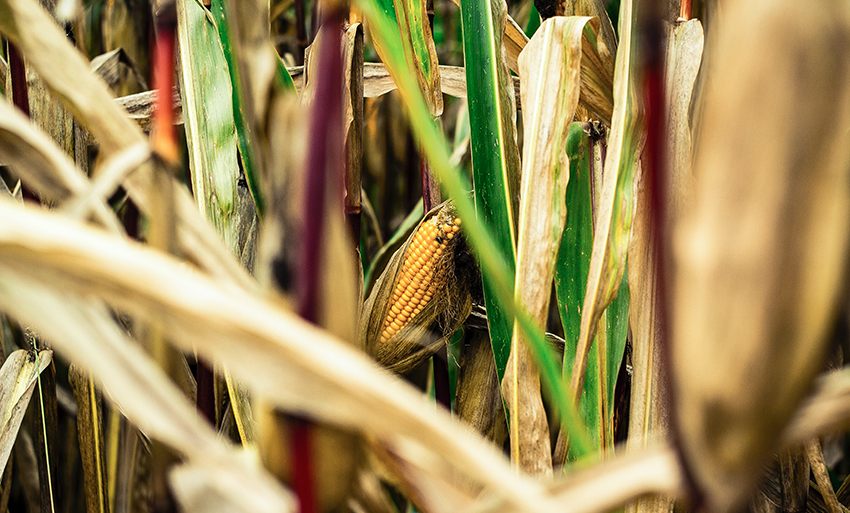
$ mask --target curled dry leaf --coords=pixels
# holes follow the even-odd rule
[[[598,20],[594,18],[588,25],[582,35],[582,53],[580,78],[581,82],[579,104],[589,112],[607,125],[611,127],[614,104],[613,84],[614,80],[614,59],[611,53],[611,49],[605,45],[599,35],[600,30]]]
[[[487,330],[470,328],[466,326],[457,379],[456,408],[456,416],[466,422],[498,447],[502,447],[508,436],[506,419],[494,357]]]
[[[413,370],[435,353],[460,326],[470,313],[472,299],[469,288],[471,270],[463,264],[472,261],[463,254],[468,251],[460,230],[461,221],[449,201],[432,209],[419,224],[403,246],[395,253],[373,289],[363,308],[360,324],[360,346],[380,364],[402,374]]]
[[[583,32],[595,22],[590,18],[553,17],[544,21],[519,57],[520,75],[522,82],[524,144],[523,150],[515,288],[515,300],[525,307],[538,327],[544,330],[549,307],[556,256],[567,213],[564,199],[569,178],[569,165],[566,153],[566,137],[579,100]],[[512,334],[511,350],[502,384],[502,390],[510,413],[511,451],[512,460],[522,469],[534,473],[550,473],[552,466],[548,421],[541,398],[540,379],[527,339],[515,323]]]
[[[681,219],[675,230],[671,361],[674,381],[674,418],[681,455],[708,509],[723,512],[737,507],[745,500],[784,427],[823,364],[829,335],[846,274],[850,225],[850,190],[847,186],[850,152],[850,7],[846,2],[830,0],[809,2],[804,10],[793,0],[731,3],[717,30],[694,165],[695,191],[692,209]]]
[[[35,383],[39,375],[50,363],[52,359],[52,351],[46,350],[37,353],[19,350],[12,353],[6,360],[0,370],[0,411],[2,415],[0,427],[0,474],[3,473],[16,440],[18,432],[29,402],[34,390]]]
[[[608,15],[604,0],[562,0],[564,4],[564,13],[568,16],[589,16],[598,18],[601,30],[598,33],[602,43],[611,51],[617,50],[617,37],[614,31],[613,25]]]

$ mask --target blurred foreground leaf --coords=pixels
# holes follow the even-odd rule
[[[822,367],[839,299],[844,294],[850,224],[850,190],[847,186],[850,162],[850,4],[831,0],[812,2],[802,11],[794,1],[758,1],[731,5],[716,33],[710,69],[712,80],[707,89],[694,161],[695,197],[675,229],[671,359],[675,389],[675,426],[683,459],[708,508],[722,512],[736,509],[749,494],[783,427]]]

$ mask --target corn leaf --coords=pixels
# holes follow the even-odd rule
[[[216,23],[232,86],[233,115],[236,126],[240,154],[246,179],[257,206],[258,213],[262,216],[265,212],[266,200],[263,196],[263,185],[267,178],[269,162],[261,144],[266,134],[263,122],[271,101],[278,95],[294,93],[295,86],[291,76],[279,58],[269,36],[267,24],[255,21],[268,18],[268,4],[252,0],[237,2],[226,0],[214,0],[211,5],[211,12]]]
[[[440,116],[443,109],[443,103],[440,82],[440,74],[435,47],[424,0],[378,0],[381,10],[386,14],[388,18],[396,23],[403,47],[405,56],[410,72],[415,77],[432,116]],[[389,51],[378,38],[375,42],[375,47],[382,60],[386,60],[385,54]]]
[[[69,378],[77,403],[77,420],[79,444],[83,470],[86,504],[89,512],[107,513],[109,509],[109,497],[106,473],[106,458],[102,401],[100,391],[96,388],[92,378],[73,365],[69,368]]]
[[[597,33],[609,51],[613,52],[617,47],[617,41],[613,26],[606,10],[604,0],[565,0],[564,4],[565,16],[589,16],[599,18],[599,30]]]
[[[555,286],[560,316],[565,335],[565,346],[563,370],[564,380],[570,379],[580,327],[581,313],[588,273],[593,237],[593,219],[591,191],[591,139],[585,131],[585,124],[572,123],[566,145],[570,168],[570,176],[565,197],[568,212],[555,267]],[[587,373],[579,409],[587,426],[591,428],[589,435],[595,448],[599,447],[599,430],[592,427],[599,426],[598,383],[598,358],[589,358]],[[569,459],[574,460],[579,456],[573,447]]]
[[[2,415],[0,427],[0,474],[5,469],[29,402],[34,390],[34,386],[39,375],[49,364],[52,360],[52,351],[44,350],[37,353],[19,350],[12,353],[6,360],[0,370],[0,411]]]
[[[477,215],[493,238],[498,251],[505,256],[512,282],[516,255],[516,215],[518,204],[520,164],[516,136],[516,111],[513,87],[502,52],[506,21],[506,7],[503,0],[464,0],[461,4],[461,17],[463,29],[465,67],[467,83],[473,182],[475,187],[475,204]],[[510,351],[512,317],[506,312],[503,302],[498,299],[490,276],[485,272],[483,279],[485,301],[491,338],[499,379],[503,379]]]
[[[539,329],[544,329],[547,321],[555,261],[567,214],[567,206],[564,201],[570,172],[566,150],[569,128],[579,102],[583,31],[592,29],[592,18],[556,17],[546,20],[520,55],[519,60],[522,87],[524,141],[517,266],[515,288],[517,301],[528,310]],[[528,342],[515,325],[508,366],[502,386],[510,414],[512,459],[522,468],[533,473],[550,472],[552,466],[548,422],[540,394],[539,376],[528,348]]]
[[[180,84],[193,193],[200,210],[216,229],[228,248],[235,253],[238,235],[235,230],[238,174],[236,139],[231,98],[232,94],[225,58],[217,37],[217,31],[210,14],[201,3],[191,0],[177,0],[179,59],[181,67]]]

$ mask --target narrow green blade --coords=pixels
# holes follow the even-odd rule
[[[606,385],[606,398],[607,402],[605,412],[606,436],[605,443],[608,448],[613,447],[614,437],[613,415],[614,411],[614,395],[619,371],[624,355],[629,326],[630,293],[628,285],[628,272],[625,271],[621,282],[617,296],[608,307],[606,313],[606,326],[607,346],[606,362],[607,366]]]
[[[525,33],[527,37],[531,38],[541,23],[541,18],[539,13],[536,7],[532,4],[528,21],[525,28]]]
[[[582,123],[572,123],[567,141],[567,154],[570,161],[570,177],[566,193],[567,218],[555,269],[555,283],[558,306],[567,344],[574,353],[580,330],[581,308],[583,304],[592,248],[593,234],[591,190],[590,141]],[[573,362],[565,357],[564,374],[568,375]]]
[[[637,40],[635,28],[637,24],[632,0],[625,0],[621,5],[620,29],[622,40],[618,48],[614,81],[614,107],[600,194],[593,249],[582,312],[582,318],[571,385],[574,395],[579,396],[583,387],[584,371],[590,351],[590,346],[600,320],[606,308],[616,296],[626,268],[626,260],[635,205],[634,196],[638,151],[643,142],[645,131],[638,103],[635,77]]]
[[[517,208],[519,165],[519,156],[516,140],[515,105],[507,67],[502,59],[501,49],[506,13],[504,0],[461,0],[461,9],[469,112],[471,132],[470,136],[476,213],[493,238],[498,251],[505,256],[512,283],[516,257],[516,224],[514,216]],[[503,379],[510,350],[513,320],[506,312],[503,304],[496,297],[493,283],[485,273],[483,285],[492,345],[499,379]]]

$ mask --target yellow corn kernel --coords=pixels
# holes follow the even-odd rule
[[[421,224],[406,250],[401,268],[397,276],[386,318],[383,324],[380,340],[386,342],[402,329],[427,306],[442,284],[442,272],[438,273],[440,259],[451,254],[446,250],[454,236],[459,231],[460,219],[446,212],[434,216]]]

